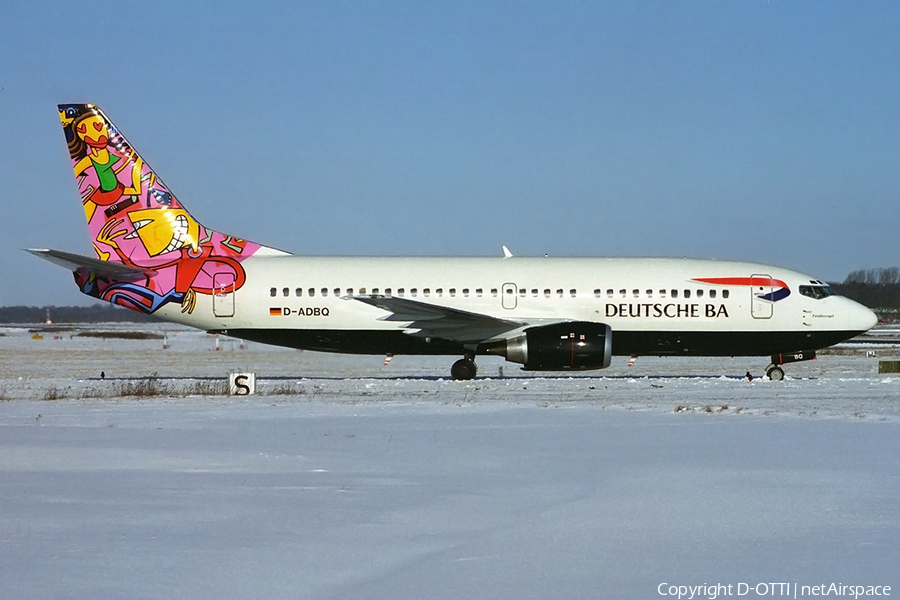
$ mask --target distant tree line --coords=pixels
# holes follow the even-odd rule
[[[32,324],[43,323],[47,320],[48,310],[50,319],[54,324],[77,323],[122,322],[148,322],[157,321],[153,317],[109,304],[98,304],[91,306],[46,306],[42,307],[30,306],[18,306],[0,307],[0,323],[15,324]]]
[[[875,269],[864,269],[853,271],[847,276],[843,283],[833,283],[832,287],[839,293],[871,308],[892,309],[900,309],[900,267],[891,267]]]
[[[856,284],[879,285],[883,286],[896,284],[900,284],[900,267],[890,267],[888,268],[872,269],[866,270],[864,269],[853,271],[846,277],[844,284]]]

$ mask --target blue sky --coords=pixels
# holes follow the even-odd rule
[[[900,265],[900,43],[900,4],[892,2],[459,2],[447,3],[377,2],[4,2],[0,31],[0,196],[6,233],[0,239],[0,304],[88,304],[67,272],[20,251],[27,247],[51,247],[90,255],[91,248],[54,105],[62,101],[100,104],[196,218],[208,226],[300,254],[499,255],[502,243],[520,255],[683,256],[749,260],[798,269],[824,279],[841,280],[853,269]]]

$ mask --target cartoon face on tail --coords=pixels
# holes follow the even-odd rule
[[[127,214],[134,230],[123,238],[126,239],[139,238],[149,256],[156,256],[181,249],[188,246],[196,253],[199,248],[199,225],[184,209],[170,209],[152,208],[132,211]]]
[[[143,312],[152,313],[168,303],[181,303],[182,312],[193,312],[197,306],[197,295],[212,295],[214,287],[212,281],[217,274],[231,274],[234,278],[233,291],[239,289],[246,278],[241,262],[259,250],[259,245],[207,229],[194,219],[102,111],[97,106],[86,104],[64,104],[58,108],[94,249],[99,259],[153,270],[156,274],[143,281],[117,281],[113,279],[100,279],[76,271],[76,281],[86,294]]]

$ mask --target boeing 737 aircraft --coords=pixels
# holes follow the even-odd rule
[[[451,371],[453,379],[472,379],[476,374],[476,355],[497,354],[530,370],[601,369],[610,366],[611,356],[771,356],[767,374],[771,379],[783,379],[782,364],[815,358],[816,350],[845,340],[873,327],[877,317],[865,307],[838,295],[821,280],[793,271],[760,264],[706,260],[626,258],[527,258],[519,257],[475,258],[301,257],[206,228],[193,218],[155,171],[149,167],[99,107],[88,104],[64,104],[58,108],[94,250],[92,258],[44,248],[29,251],[73,271],[79,290],[90,296],[171,321],[248,340],[307,350],[363,354],[456,355]]]

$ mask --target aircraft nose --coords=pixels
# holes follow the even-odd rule
[[[878,320],[877,315],[870,309],[854,301],[850,301],[852,305],[848,313],[848,322],[849,330],[854,331],[867,331],[876,325]]]

